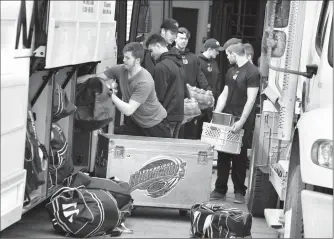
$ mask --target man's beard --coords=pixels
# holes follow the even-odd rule
[[[126,68],[130,71],[132,71],[134,69],[135,65],[133,64],[131,65],[126,65]]]

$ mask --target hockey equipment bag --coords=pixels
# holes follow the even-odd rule
[[[61,127],[56,123],[52,123],[51,135],[50,148],[51,153],[49,163],[49,188],[55,185],[62,184],[63,180],[70,176],[74,169],[73,162],[68,151],[68,144],[64,133]]]
[[[62,118],[64,118],[70,115],[76,111],[76,107],[73,103],[69,101],[68,97],[64,89],[62,89],[60,85],[56,82],[55,85],[53,95],[53,106],[52,110],[53,114],[53,119],[52,117],[53,122],[57,122],[58,121]]]
[[[241,210],[237,208],[232,208],[226,205],[229,204],[213,204],[209,202],[204,203],[196,204],[192,206],[190,213],[191,221],[191,233],[193,237],[208,238],[237,238],[251,237],[252,215]]]
[[[84,132],[96,130],[102,128],[107,125],[113,120],[112,115],[113,109],[112,94],[109,89],[104,80],[98,77],[93,77],[81,84],[78,84],[77,88],[76,97],[76,101],[77,109],[75,113],[75,127],[78,132]]]
[[[112,180],[106,179],[92,178],[80,172],[65,180],[71,187],[63,187],[51,197],[50,202],[46,206],[54,228],[57,232],[63,235],[75,237],[93,237],[107,235],[115,236],[122,234],[118,227],[122,227],[124,221],[131,212],[132,208],[133,200],[130,194],[130,188],[124,184]]]
[[[26,192],[27,196],[33,191],[37,189],[37,188],[45,183],[43,172],[47,169],[47,164],[48,156],[44,146],[38,141],[37,134],[35,126],[34,118],[31,110],[29,108],[28,110],[27,127],[26,131],[25,154],[24,167],[27,171],[26,180]]]

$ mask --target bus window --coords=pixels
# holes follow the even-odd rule
[[[326,1],[323,1],[322,9],[321,10],[319,23],[317,28],[317,32],[315,44],[316,44],[316,49],[320,57],[322,51],[324,42],[325,34],[327,26],[328,20],[328,10],[329,0],[324,0]]]
[[[329,43],[328,52],[328,61],[331,67],[333,67],[333,24],[331,28]]]
[[[284,28],[288,26],[290,9],[290,1],[288,1],[278,0],[276,4],[275,13],[275,20],[274,27],[277,28]]]

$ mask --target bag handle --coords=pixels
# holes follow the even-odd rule
[[[55,197],[56,197],[60,194],[67,189],[73,189],[69,187],[63,187],[59,189],[58,188],[58,192],[57,190],[50,198],[50,201],[53,201]]]

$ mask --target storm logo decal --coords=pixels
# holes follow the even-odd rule
[[[129,184],[132,192],[136,190],[146,190],[149,197],[154,198],[158,198],[166,195],[173,190],[179,181],[184,178],[185,172],[186,162],[182,161],[180,158],[167,156],[158,156],[153,158],[149,161],[143,165],[141,169],[130,176]]]

